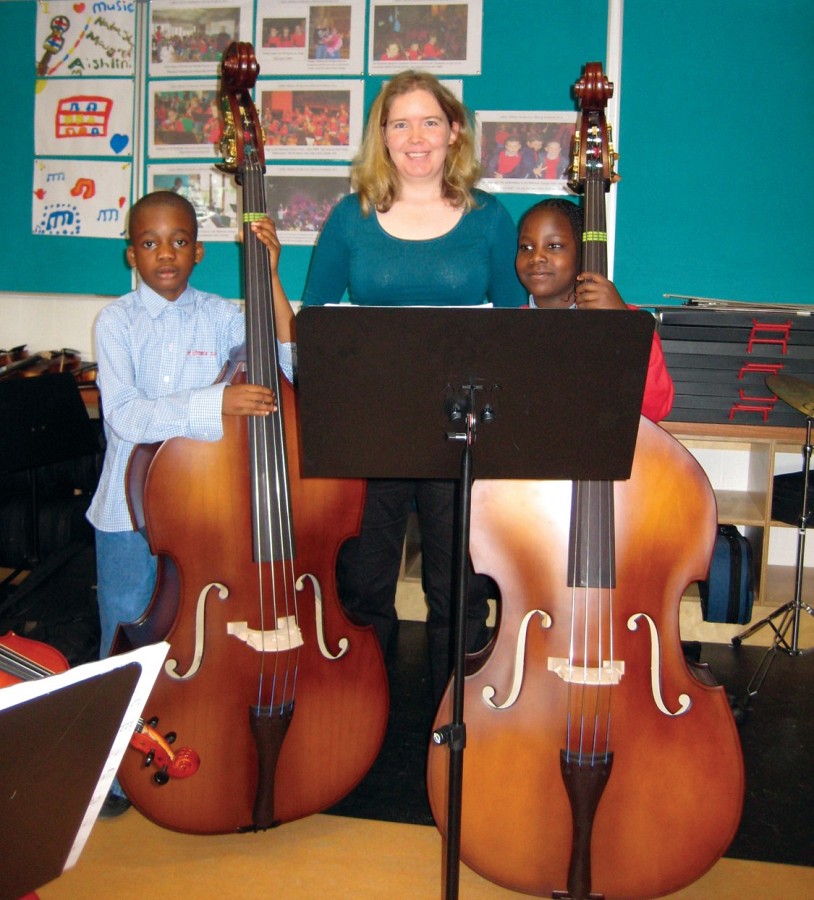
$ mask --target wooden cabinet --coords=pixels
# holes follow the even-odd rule
[[[772,491],[777,455],[783,453],[797,453],[802,467],[806,433],[804,428],[696,423],[663,422],[662,427],[673,435],[697,457],[707,472],[716,494],[719,522],[738,525],[752,544],[755,564],[756,586],[755,605],[774,607],[793,599],[796,575],[794,562],[787,565],[769,564],[772,533],[777,529],[791,529],[796,532],[796,527],[772,519]],[[734,465],[742,475],[737,488],[730,487],[726,478],[716,477],[722,470],[711,470]],[[814,568],[805,572],[804,582],[805,594],[814,588]],[[717,457],[719,462],[711,467],[708,461]]]

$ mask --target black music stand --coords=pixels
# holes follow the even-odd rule
[[[450,745],[449,806],[445,870],[446,897],[458,896],[460,823],[464,745],[465,601],[467,594],[471,485],[473,477],[613,481],[630,477],[654,326],[653,317],[644,312],[504,309],[323,307],[302,309],[297,318],[298,376],[303,476],[310,477],[460,478],[457,576],[454,611],[453,721],[433,734],[436,742]],[[478,455],[471,453],[477,439]]]
[[[27,469],[30,483],[32,522],[31,545],[33,552],[31,563],[39,563],[39,508],[37,468],[93,454],[98,450],[98,439],[72,373],[59,373],[0,381],[0,475]],[[10,580],[19,572],[15,572],[5,580]]]

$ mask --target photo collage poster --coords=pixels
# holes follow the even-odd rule
[[[251,44],[258,68],[252,94],[262,130],[269,215],[278,215],[282,243],[314,243],[331,206],[350,189],[350,164],[360,147],[364,126],[365,77],[392,75],[408,67],[431,70],[463,100],[463,82],[459,77],[481,72],[483,1],[425,3],[414,0],[327,0],[321,3],[287,0],[157,0],[144,7],[134,2],[93,4],[39,0],[37,19],[34,190],[32,228],[35,233],[121,238],[137,181],[133,170],[146,172],[143,190],[170,189],[186,195],[196,208],[203,240],[234,241],[240,217],[240,194],[233,175],[222,171],[223,110],[220,95],[220,61],[232,41]],[[475,113],[484,190],[518,193],[567,193],[567,157],[577,115],[561,112],[492,110]],[[145,84],[140,92],[135,86],[136,29],[145,30]],[[135,115],[144,126],[134,132]]]

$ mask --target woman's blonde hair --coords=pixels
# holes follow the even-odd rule
[[[458,135],[447,151],[442,182],[442,195],[455,207],[463,206],[467,211],[475,206],[472,188],[480,176],[480,167],[475,154],[474,131],[471,115],[465,106],[431,74],[423,71],[407,70],[396,75],[384,85],[371,107],[366,126],[362,146],[352,165],[351,182],[353,188],[358,194],[362,211],[367,216],[372,208],[385,213],[399,196],[400,181],[384,141],[384,131],[393,101],[397,97],[416,90],[425,90],[435,98],[451,126],[456,122],[459,127]]]

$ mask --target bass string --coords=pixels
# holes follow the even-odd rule
[[[284,433],[268,250],[251,230],[250,223],[265,214],[265,189],[262,166],[254,153],[244,167],[244,248],[246,255],[247,360],[249,381],[273,388],[279,411],[263,417],[250,417],[253,451],[252,458],[255,520],[255,533],[269,535],[268,547],[258,548],[257,557],[260,628],[265,642],[268,626],[285,646],[296,647],[298,614],[293,557],[293,528]],[[299,650],[285,653],[285,666],[280,658],[284,655],[268,647],[274,657],[274,666],[271,674],[271,701],[268,705],[269,714],[276,705],[285,705],[294,699]],[[258,689],[258,707],[263,707],[262,701],[267,650],[264,645]],[[265,614],[267,593],[271,594],[272,621],[268,622]],[[267,556],[272,575],[266,584],[264,563]],[[274,575],[275,557],[279,557],[277,570],[281,575],[281,587]],[[284,634],[277,632],[281,622]]]
[[[577,539],[570,555],[571,613],[566,714],[566,754],[581,760],[609,754],[612,712],[613,674],[616,667],[614,633],[615,542],[612,483],[580,480],[574,484],[573,502]]]
[[[613,600],[615,583],[615,520],[612,483],[587,481],[576,484],[573,502],[579,506],[577,527],[581,532],[584,573],[580,580],[576,554],[571,574],[572,594],[571,632],[569,650],[568,718],[567,727],[568,743],[566,748],[569,758],[574,751],[580,760],[609,754],[612,716],[613,678],[616,667],[615,653]],[[593,122],[591,135],[585,145],[589,158],[585,168],[585,219],[581,270],[607,275],[607,244],[603,163],[600,140],[601,122]],[[582,618],[581,636],[576,633],[577,621]],[[578,650],[582,661],[581,668],[576,663]]]

